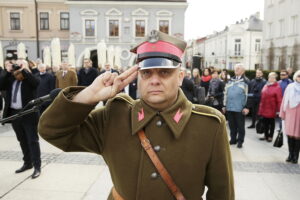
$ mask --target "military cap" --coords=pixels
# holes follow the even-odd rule
[[[137,54],[137,62],[140,68],[140,69],[161,68],[177,68],[182,61],[181,61],[184,51],[186,47],[186,42],[182,40],[164,33],[156,30],[152,30],[148,36],[146,37],[144,41],[132,49],[130,51]]]

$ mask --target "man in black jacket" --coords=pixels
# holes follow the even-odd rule
[[[37,89],[37,97],[41,97],[50,94],[50,93],[54,88],[55,90],[55,78],[51,73],[47,73],[46,70],[46,65],[42,63],[38,66],[39,73],[36,76],[41,80]],[[42,114],[50,104],[51,103],[49,100],[48,102],[44,102],[40,107],[40,114]]]
[[[250,108],[252,117],[252,124],[247,128],[255,128],[255,123],[257,118],[257,114],[260,102],[261,92],[263,88],[266,83],[266,81],[263,77],[263,72],[261,69],[257,69],[256,72],[256,77],[253,79],[251,81],[249,85],[248,100],[248,107]]]
[[[23,60],[18,60],[15,66],[11,64],[7,65],[4,73],[0,77],[0,90],[6,90],[6,97],[4,113],[3,118],[5,118],[16,114],[22,110],[26,106],[28,102],[36,98],[36,90],[39,84],[39,79],[31,73],[27,63]],[[21,168],[15,171],[16,173],[20,173],[33,167],[34,167],[34,171],[31,178],[36,178],[40,175],[41,169],[41,162],[40,153],[39,138],[37,132],[38,117],[38,113],[32,113],[13,120],[11,123],[21,147],[23,155],[24,164]]]
[[[93,67],[92,66],[92,61],[90,59],[86,58],[85,60],[84,58],[83,68],[80,69],[78,73],[78,85],[81,86],[89,86],[95,79],[98,75],[98,70]]]
[[[181,71],[184,72],[184,78],[182,82],[181,88],[183,92],[189,101],[194,102],[192,103],[196,103],[193,98],[194,96],[194,85],[193,81],[190,80],[186,75],[186,70],[185,68],[181,68]]]

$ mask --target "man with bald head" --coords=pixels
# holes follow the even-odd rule
[[[228,119],[231,139],[230,140],[230,145],[238,144],[237,145],[238,148],[242,148],[244,142],[245,134],[245,116],[248,114],[249,110],[246,106],[247,106],[247,102],[248,90],[249,79],[244,75],[245,71],[245,67],[241,64],[235,64],[234,70],[235,76],[227,83],[225,87],[224,98],[224,106],[223,110],[226,114]]]

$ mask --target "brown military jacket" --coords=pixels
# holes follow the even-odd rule
[[[194,105],[187,100],[180,89],[177,101],[171,107],[162,112],[158,112],[150,107],[141,100],[133,100],[125,94],[120,94],[109,101],[105,107],[93,110],[94,106],[71,102],[70,98],[83,88],[73,87],[62,91],[52,104],[42,115],[38,127],[40,135],[46,140],[61,149],[68,152],[76,151],[91,152],[102,155],[109,168],[114,186],[121,196],[126,200],[173,200],[174,198],[160,176],[155,176],[156,169],[143,149],[137,134],[140,129],[144,129],[146,134],[154,148],[158,150],[157,154],[183,193],[187,200],[201,200],[206,185],[208,189],[206,200],[234,200],[234,187],[231,157],[228,142],[225,120],[221,113],[209,107],[198,105]],[[111,194],[108,199],[113,200]]]

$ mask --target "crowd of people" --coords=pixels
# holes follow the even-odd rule
[[[237,144],[237,148],[242,148],[245,136],[245,117],[250,111],[251,117],[251,125],[246,128],[255,128],[257,120],[261,120],[264,128],[264,133],[260,140],[264,140],[272,143],[275,130],[275,124],[276,118],[279,118],[279,132],[284,131],[288,138],[289,155],[286,161],[293,163],[298,163],[300,144],[300,81],[300,70],[294,73],[291,68],[280,70],[280,80],[278,81],[278,75],[275,71],[269,73],[266,80],[262,69],[256,69],[256,76],[250,81],[245,75],[245,67],[241,64],[237,64],[234,69],[234,76],[230,77],[226,69],[220,71],[212,67],[203,69],[202,77],[196,67],[192,72],[184,69],[186,77],[183,83],[182,88],[188,99],[194,103],[199,103],[216,108],[224,114],[228,121],[230,132],[230,145]],[[199,87],[203,88],[205,94],[198,98]]]
[[[245,118],[250,111],[251,117],[251,124],[248,128],[255,128],[256,122],[260,119],[264,126],[264,135],[258,139],[272,143],[275,129],[275,119],[280,116],[279,132],[283,127],[288,138],[289,154],[286,162],[297,163],[299,155],[300,143],[300,120],[300,71],[295,72],[293,76],[290,70],[280,70],[280,80],[277,82],[277,73],[273,72],[268,74],[268,78],[266,81],[262,69],[257,69],[255,78],[249,80],[245,75],[245,67],[241,64],[237,64],[234,68],[234,76],[231,77],[226,69],[220,70],[213,67],[206,68],[201,71],[196,67],[192,71],[183,67],[184,77],[181,88],[187,99],[193,103],[206,105],[214,108],[223,113],[228,121],[230,133],[230,145],[237,145],[238,148],[242,148],[245,136]],[[90,86],[96,78],[107,71],[119,73],[126,69],[117,70],[112,68],[109,63],[106,63],[102,70],[94,68],[90,59],[84,59],[82,68],[77,70],[69,65],[66,61],[59,66],[50,67],[43,64],[40,59],[35,62],[22,60],[6,60],[4,69],[0,68],[0,88],[1,92],[0,109],[3,113],[3,118],[19,113],[29,101],[35,98],[44,96],[50,93],[53,89],[58,88],[64,89],[70,86]],[[41,169],[40,149],[38,139],[37,129],[38,117],[38,113],[33,113],[12,122],[12,126],[16,134],[23,153],[24,164],[16,173],[22,172],[33,167],[35,168],[32,178],[38,177]],[[139,98],[136,79],[122,90],[134,99]],[[40,114],[44,112],[51,102],[45,102],[40,107]]]
[[[89,59],[84,59],[83,66],[78,71],[66,62],[62,62],[61,66],[55,66],[51,67],[47,66],[39,59],[35,62],[23,59],[13,60],[11,59],[4,62],[4,68],[0,67],[0,119],[12,116],[26,109],[32,108],[32,105],[28,107],[28,104],[31,100],[48,95],[52,91],[56,88],[60,88],[63,89],[72,86],[87,86],[91,84],[98,75],[108,71],[120,73],[112,68],[107,62],[101,71],[92,67],[92,61]],[[34,167],[32,178],[35,178],[39,176],[41,171],[41,156],[39,142],[39,138],[37,132],[37,128],[39,117],[46,109],[50,105],[51,101],[47,101],[38,106],[39,112],[35,112],[18,118],[14,120],[5,123],[11,123],[22,150],[24,163],[23,166],[15,171],[17,174]],[[137,98],[130,87],[136,87],[134,83],[132,83],[123,91],[129,93],[133,98]]]

